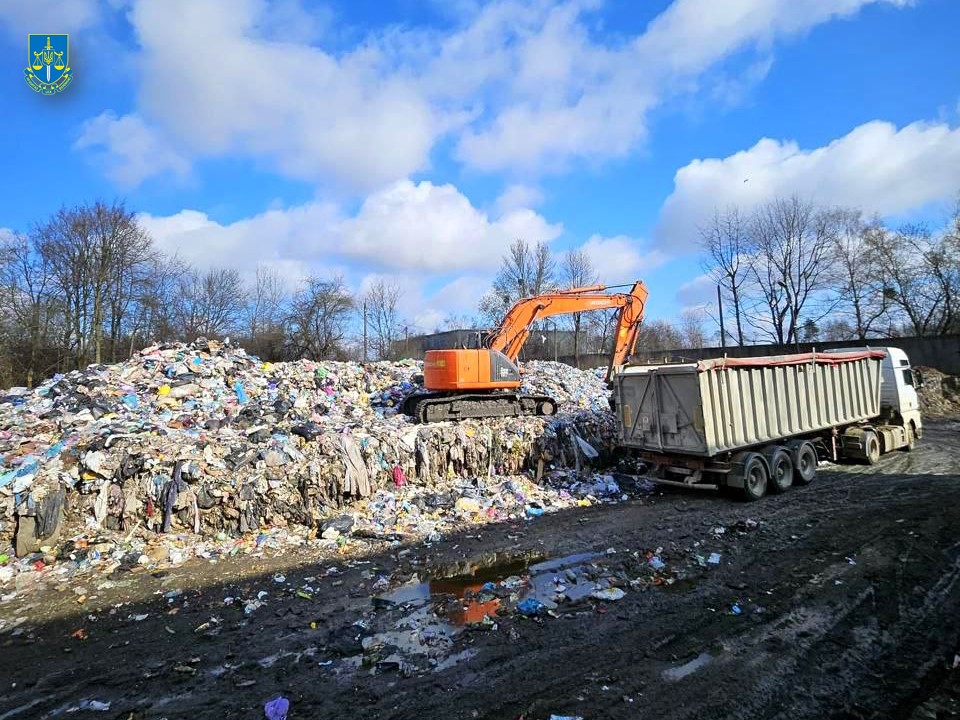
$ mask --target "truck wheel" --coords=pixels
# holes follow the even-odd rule
[[[902,449],[906,452],[910,452],[914,450],[916,446],[916,435],[913,423],[912,422],[905,427],[906,439],[906,443]]]
[[[793,478],[796,485],[807,485],[815,478],[818,460],[816,451],[812,444],[808,442],[801,442],[790,447],[794,452],[794,474]]]
[[[879,461],[880,455],[880,442],[876,433],[871,430],[865,430],[862,436],[862,440],[864,452],[864,459],[867,465],[875,465]]]
[[[748,501],[757,501],[765,495],[768,487],[768,471],[766,463],[758,453],[748,453],[744,458],[742,463],[743,491],[743,498]]]
[[[769,489],[771,493],[778,494],[784,492],[792,486],[794,477],[794,466],[791,454],[783,447],[773,447],[765,453],[769,465],[770,473]]]

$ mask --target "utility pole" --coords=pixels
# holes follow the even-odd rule
[[[720,332],[721,347],[726,348],[726,341],[724,323],[721,289],[720,283],[717,286],[717,296],[719,316]]]
[[[365,299],[362,306],[363,322],[363,348],[362,353],[363,363],[368,363],[368,339],[367,316],[367,304]]]

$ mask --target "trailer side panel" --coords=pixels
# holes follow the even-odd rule
[[[615,376],[620,420],[620,441],[623,445],[653,452],[711,457],[717,454],[870,420],[880,414],[881,352],[866,352],[841,355],[806,354],[747,359],[703,361],[695,364],[628,366]]]

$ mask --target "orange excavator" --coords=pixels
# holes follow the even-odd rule
[[[604,292],[618,286],[588,286],[543,294],[516,301],[497,329],[488,336],[485,349],[427,350],[424,360],[424,392],[408,396],[401,411],[421,422],[519,415],[554,415],[557,404],[551,397],[520,394],[521,379],[517,359],[535,321],[554,316],[606,309],[619,308],[613,351],[607,373],[608,382],[615,368],[621,366],[634,351],[648,293],[644,282],[636,281],[628,292]]]

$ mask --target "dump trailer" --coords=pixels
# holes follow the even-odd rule
[[[618,416],[620,445],[637,451],[652,479],[668,484],[713,489],[730,486],[750,500],[787,490],[792,484],[806,485],[814,479],[819,459],[859,461],[874,465],[884,452],[912,449],[923,431],[915,386],[919,380],[903,351],[896,348],[857,349],[750,358],[726,358],[687,363],[624,366],[614,377],[614,404]]]

